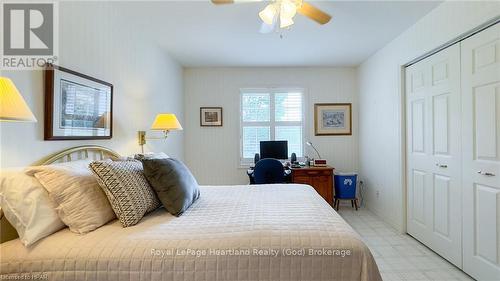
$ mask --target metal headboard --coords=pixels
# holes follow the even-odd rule
[[[69,148],[59,152],[55,153],[44,158],[38,161],[32,165],[37,166],[47,165],[60,162],[68,162],[90,158],[96,160],[112,159],[116,159],[120,157],[120,155],[114,151],[108,148],[96,145],[87,145],[85,146],[81,146]],[[4,216],[0,209],[0,243],[15,239],[19,236],[16,231],[10,224]]]
[[[97,160],[101,160],[106,159],[106,155],[109,158],[118,158],[121,156],[114,151],[105,147],[94,145],[88,145],[86,146],[81,146],[70,148],[54,154],[50,155],[46,157],[41,160],[34,163],[35,166],[47,165],[52,164],[58,162],[69,162],[77,160],[92,158]]]

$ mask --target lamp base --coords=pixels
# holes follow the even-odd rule
[[[144,148],[142,147],[146,144],[146,140],[148,139],[153,140],[167,139],[169,131],[170,130],[163,130],[163,135],[162,137],[150,138],[146,138],[146,131],[138,131],[138,143],[141,147],[141,150],[143,154],[144,152]]]
[[[142,145],[146,144],[146,132],[144,131],[138,131],[138,144],[142,146]]]

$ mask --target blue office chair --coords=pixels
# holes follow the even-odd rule
[[[284,183],[286,174],[283,166],[281,162],[275,159],[269,159],[263,159],[257,162],[254,168],[253,175],[255,184],[265,184]]]

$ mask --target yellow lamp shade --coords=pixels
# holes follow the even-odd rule
[[[174,130],[181,130],[183,129],[181,125],[175,115],[176,114],[158,114],[154,122],[151,127],[152,130],[161,130],[165,131]]]
[[[0,77],[0,121],[27,122],[37,122],[35,117],[29,108],[22,96],[17,89],[13,82],[9,79],[5,77]]]

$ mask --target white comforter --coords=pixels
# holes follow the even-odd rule
[[[50,280],[171,280],[176,281],[205,280],[353,280],[376,281],[381,279],[377,266],[369,250],[353,230],[309,185],[262,185],[258,186],[201,186],[201,197],[185,214],[178,218],[171,216],[163,209],[159,209],[145,217],[138,225],[124,229],[116,220],[86,235],[78,235],[64,229],[42,240],[29,248],[24,247],[18,239],[0,244],[0,279],[18,276],[38,277]]]

